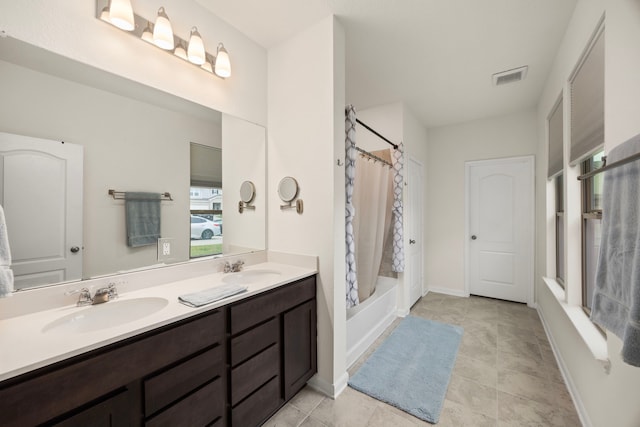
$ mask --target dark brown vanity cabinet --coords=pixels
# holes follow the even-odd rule
[[[104,426],[175,425],[176,414],[180,413],[181,420],[189,419],[188,425],[210,424],[222,419],[224,425],[226,416],[224,397],[226,386],[226,369],[224,357],[226,353],[225,311],[219,309],[209,313],[185,320],[63,361],[0,383],[0,423],[3,427],[43,425],[78,426]]]
[[[230,341],[231,427],[258,426],[274,413],[287,401],[297,393],[316,372],[316,280],[313,276],[247,299],[230,306]]]
[[[261,424],[297,392],[316,371],[316,284],[314,276],[172,324],[10,379],[0,383],[0,426],[129,426],[216,426],[250,427]]]

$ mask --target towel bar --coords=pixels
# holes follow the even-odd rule
[[[124,200],[125,198],[125,192],[121,191],[118,191],[111,189],[108,190],[108,195],[110,195],[116,200]],[[169,192],[165,192],[160,194],[160,200],[167,201],[173,201],[173,199],[170,193]]]

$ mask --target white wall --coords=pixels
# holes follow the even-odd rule
[[[232,76],[224,81],[182,61],[95,18],[97,4],[92,0],[83,1],[50,0],[46,1],[0,1],[0,30],[13,37],[79,61],[218,110],[264,125],[266,124],[266,50],[192,0],[164,0],[162,4],[171,20],[175,33],[186,39],[192,26],[198,26],[208,51],[213,51],[219,42],[223,42],[230,55],[232,63]],[[153,20],[157,14],[158,2],[149,0],[138,0],[133,3],[137,14]]]
[[[262,250],[266,248],[266,225],[267,203],[266,168],[266,133],[263,127],[223,113],[222,118],[222,139],[224,146],[222,153],[223,199],[223,204],[225,211],[223,229],[225,236],[233,236],[233,239],[223,238],[223,254],[246,252],[250,250]],[[245,209],[240,214],[237,207],[240,200],[240,187],[244,181],[251,181],[256,188],[255,197],[252,203],[253,209]]]
[[[510,157],[536,154],[537,146],[536,110],[528,110],[508,115],[455,125],[428,129],[429,147],[427,173],[429,216],[427,224],[427,244],[426,283],[429,290],[458,295],[464,294],[465,200],[465,173],[465,161]]]
[[[268,241],[270,250],[319,256],[319,268],[317,298],[318,320],[318,374],[314,379],[315,384],[327,394],[336,395],[346,386],[346,320],[344,254],[344,195],[339,189],[344,187],[344,168],[335,162],[344,157],[344,32],[334,17],[328,17],[268,51],[269,76],[268,83],[268,170],[269,208]],[[299,196],[304,202],[304,214],[298,214],[293,210],[281,210],[277,190],[278,183],[284,176],[292,176],[298,181],[300,188]]]
[[[640,94],[640,53],[634,40],[640,39],[640,3],[632,0],[579,0],[541,97],[538,109],[539,142],[538,147],[539,159],[537,171],[537,205],[538,230],[536,279],[537,287],[537,303],[545,320],[568,379],[572,393],[586,425],[597,427],[602,426],[633,427],[640,425],[640,408],[637,403],[637,392],[640,381],[640,369],[625,364],[620,360],[621,340],[607,332],[607,342],[611,371],[607,374],[600,363],[596,361],[558,300],[540,279],[552,270],[553,228],[549,226],[552,207],[545,193],[549,185],[546,179],[547,157],[546,132],[546,118],[558,96],[567,83],[570,74],[582,54],[602,15],[606,11],[605,28],[605,152],[640,132],[640,106],[637,101]]]

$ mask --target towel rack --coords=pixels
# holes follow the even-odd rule
[[[595,175],[618,167],[636,160],[640,159],[640,153],[637,153],[628,157],[610,164],[606,164],[606,157],[607,156],[603,157],[604,162],[604,166],[603,166],[588,173],[581,175],[576,178],[579,180],[584,180],[589,178]]]
[[[108,195],[112,196],[114,200],[124,200],[125,198],[125,192],[121,191],[118,191],[111,189],[108,190]],[[160,194],[160,200],[165,201],[173,201],[173,199],[170,193],[169,192],[165,192]]]

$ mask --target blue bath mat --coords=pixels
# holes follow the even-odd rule
[[[430,423],[438,422],[463,331],[460,327],[408,315],[366,361],[363,365],[349,381],[351,387],[372,397],[387,403]]]

